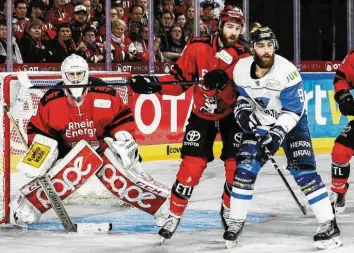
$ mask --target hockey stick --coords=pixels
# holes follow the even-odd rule
[[[99,87],[120,86],[129,86],[132,84],[129,82],[125,82],[123,83],[110,83],[90,84],[70,85],[54,85],[50,86],[46,85],[40,85],[30,86],[29,89],[51,89],[58,90],[66,88],[90,88]],[[180,86],[199,84],[203,82],[199,81],[164,81],[162,82],[149,82],[152,86],[171,85],[182,85]]]
[[[274,167],[284,183],[290,193],[298,206],[303,214],[305,215],[307,214],[307,210],[306,205],[302,205],[297,197],[286,179],[280,169],[272,154],[270,153],[269,149],[265,146],[263,146],[265,153],[268,158],[271,162],[273,166]],[[260,144],[262,139],[258,132],[256,128],[253,128],[252,131],[256,138]]]
[[[61,200],[57,194],[48,176],[44,175],[43,177],[37,177],[46,195],[63,226],[66,232],[72,232],[101,232],[108,231],[112,230],[112,224],[110,223],[95,224],[96,226],[84,223],[80,224],[74,224],[67,212]],[[25,148],[28,149],[28,145],[15,120],[11,114],[7,105],[8,104],[4,104],[3,108],[7,116],[11,122],[16,132]]]

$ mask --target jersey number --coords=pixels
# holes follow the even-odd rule
[[[303,103],[305,100],[304,96],[304,92],[303,89],[298,89],[298,94],[301,102]]]

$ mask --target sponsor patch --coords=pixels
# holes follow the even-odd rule
[[[95,99],[94,102],[94,107],[99,108],[110,108],[111,106],[111,102],[110,100],[102,99]]]
[[[31,147],[27,154],[23,160],[23,162],[31,166],[38,168],[40,167],[50,151],[50,147],[44,145],[39,143],[34,143]]]

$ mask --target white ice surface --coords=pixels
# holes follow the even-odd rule
[[[174,236],[163,245],[159,246],[158,228],[153,226],[151,217],[145,216],[144,224],[151,224],[154,232],[146,232],[134,233],[134,223],[138,228],[139,220],[133,220],[133,231],[120,233],[118,227],[115,233],[94,235],[80,234],[67,234],[62,231],[29,230],[25,231],[0,227],[0,253],[36,252],[55,253],[74,253],[78,252],[93,253],[122,253],[131,252],[162,253],[169,252],[174,253],[213,252],[262,253],[314,252],[318,251],[314,246],[312,238],[318,227],[317,221],[311,211],[305,217],[300,211],[278,175],[268,163],[259,174],[251,207],[250,213],[271,214],[274,218],[265,223],[257,224],[246,224],[239,245],[232,249],[225,250],[225,244],[222,238],[223,231],[220,227],[208,229],[200,229],[204,222],[219,226],[219,219],[204,219],[198,220],[198,225],[195,231],[177,231]],[[223,189],[224,175],[223,164],[219,159],[209,164],[199,186],[195,189],[186,213],[203,210],[218,212],[220,207],[220,197]],[[321,252],[354,252],[354,193],[352,184],[347,195],[347,206],[345,214],[337,218],[342,233],[343,247]],[[68,212],[71,216],[76,217],[90,216],[103,213],[111,217],[120,219],[128,218],[131,213],[138,213],[132,209],[125,208],[94,206],[83,206],[68,205]],[[180,161],[170,161],[166,162],[150,162],[144,163],[145,169],[157,179],[169,185],[174,182]],[[330,155],[317,155],[318,170],[327,186],[329,186],[330,178]],[[287,171],[283,171],[303,203],[304,200],[292,178]],[[54,212],[50,211],[41,220],[56,220]],[[275,158],[282,167],[285,163],[284,157]],[[353,184],[353,176],[349,182]]]

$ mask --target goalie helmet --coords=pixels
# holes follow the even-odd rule
[[[62,79],[65,85],[70,86],[88,84],[89,71],[88,70],[88,65],[85,59],[78,55],[72,54],[65,59],[62,63],[61,67],[61,71]],[[64,90],[69,99],[73,99],[77,103],[81,103],[87,93],[88,88],[69,88]]]
[[[279,45],[275,35],[274,33],[269,27],[265,26],[266,27],[256,27],[251,30],[250,35],[250,41],[253,46],[255,42],[256,43],[265,40],[269,40],[273,42],[274,46],[274,49],[277,50],[279,49]]]
[[[235,22],[241,24],[243,28],[245,24],[244,15],[242,11],[239,7],[232,5],[226,5],[219,15],[219,29],[221,30],[224,23],[227,22]],[[244,29],[243,30],[241,33],[243,33]]]

